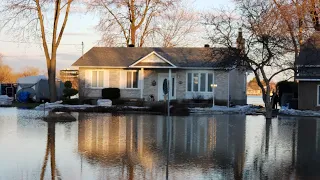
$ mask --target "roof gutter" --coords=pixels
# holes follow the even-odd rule
[[[315,82],[320,81],[320,79],[302,79],[296,78],[296,80],[301,81],[311,81]]]

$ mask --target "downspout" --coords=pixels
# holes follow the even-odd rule
[[[168,107],[167,111],[168,109],[168,117],[170,117],[170,106],[171,92],[170,84],[172,80],[171,69],[170,67],[169,72],[168,83],[167,81],[168,85],[168,104],[167,109]]]

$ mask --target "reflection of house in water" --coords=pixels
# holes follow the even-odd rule
[[[245,125],[244,116],[221,116],[218,121],[212,117],[199,116],[179,117],[172,117],[172,121],[168,122],[165,117],[161,116],[131,115],[121,116],[117,116],[94,114],[79,114],[78,152],[91,163],[99,162],[98,163],[107,167],[120,167],[119,176],[123,176],[123,172],[127,173],[129,178],[141,173],[145,176],[155,177],[164,176],[166,160],[166,154],[168,145],[167,140],[167,130],[171,129],[170,135],[171,139],[170,164],[171,171],[170,174],[181,173],[186,167],[198,164],[197,167],[203,170],[213,169],[213,164],[218,164],[218,167],[225,167],[219,163],[233,164],[237,164],[233,169],[229,166],[236,176],[241,175],[244,159],[244,135]],[[213,159],[218,157],[222,160],[215,163]]]
[[[320,119],[299,118],[298,122],[298,126],[297,145],[297,174],[303,177],[319,177],[320,175],[319,166],[320,168],[320,158],[319,139],[320,129],[319,127],[320,123]]]
[[[248,139],[247,142],[253,141],[255,145],[246,148],[247,155],[244,179],[308,179],[320,176],[319,166],[320,168],[320,152],[317,148],[319,145],[319,119],[311,118],[296,117],[292,118],[287,117],[283,118],[275,119],[264,122],[262,121],[258,121],[248,126],[246,131],[255,133],[255,140],[252,140],[252,135],[247,134]],[[253,128],[258,129],[258,131],[253,131]]]

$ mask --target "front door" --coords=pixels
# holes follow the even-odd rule
[[[159,101],[163,101],[165,98],[165,92],[164,92],[166,88],[164,86],[168,80],[169,74],[167,73],[159,73],[158,76],[158,99]],[[170,83],[169,91],[171,92],[171,99],[176,99],[176,76],[177,75],[173,74],[171,75],[172,79]]]

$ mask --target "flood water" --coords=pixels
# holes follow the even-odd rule
[[[214,179],[320,179],[320,119],[312,118],[284,118],[267,121],[261,116],[221,115],[217,116],[205,115],[195,115],[187,117],[174,117],[167,119],[163,116],[134,114],[130,115],[92,114],[72,113],[79,120],[71,123],[48,123],[41,120],[44,112],[29,110],[18,110],[14,108],[0,108],[0,180],[66,179],[82,180],[123,179]]]

